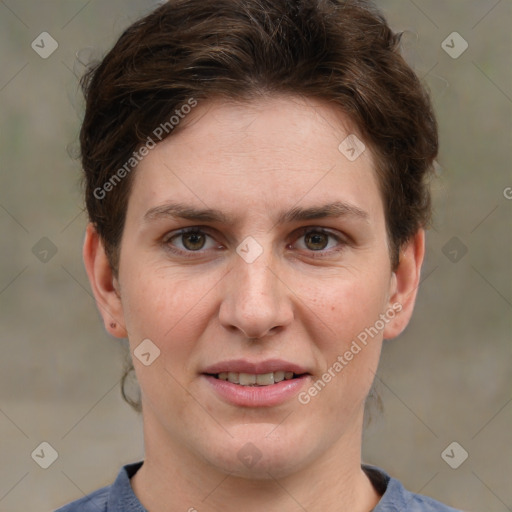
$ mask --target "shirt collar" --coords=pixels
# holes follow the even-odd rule
[[[130,464],[123,467],[119,473],[115,481],[112,485],[110,490],[108,502],[107,512],[147,512],[136,496],[131,486],[130,479],[138,470],[142,466],[143,461],[131,464]]]
[[[396,512],[396,510],[419,510],[417,499],[424,498],[407,491],[399,481],[391,477],[384,471],[377,467],[364,464],[361,467],[366,474],[381,497],[379,502],[372,512]],[[137,462],[123,467],[111,487],[109,492],[107,512],[147,512],[136,496],[131,486],[130,479],[138,470],[142,466],[143,462]],[[453,511],[454,509],[438,504],[441,508],[439,510]],[[434,503],[432,499],[426,498],[427,501]],[[422,506],[420,510],[425,510]]]

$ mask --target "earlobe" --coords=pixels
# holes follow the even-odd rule
[[[119,291],[119,287],[111,268],[110,264],[106,255],[103,244],[93,224],[89,223],[87,227],[86,232],[83,250],[83,257],[86,270],[96,303],[103,320],[106,330],[113,336],[119,338],[123,338],[127,337],[122,306]]]
[[[421,228],[409,241],[406,245],[401,248],[399,265],[392,276],[391,291],[388,307],[393,309],[396,313],[387,325],[384,331],[384,339],[390,339],[396,337],[405,329],[410,320],[413,311],[420,279],[421,269],[424,257],[425,249],[425,231]]]

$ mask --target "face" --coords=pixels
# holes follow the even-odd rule
[[[133,358],[142,394],[147,454],[180,456],[184,460],[206,463],[222,471],[263,478],[267,475],[284,476],[341,453],[346,457],[359,455],[364,402],[377,370],[382,338],[397,335],[409,315],[399,294],[406,288],[391,270],[383,204],[369,148],[356,159],[350,159],[338,148],[347,136],[357,132],[340,112],[320,101],[285,96],[244,103],[208,102],[199,105],[184,123],[184,128],[159,144],[137,165],[121,245],[117,293],[106,300],[110,313],[124,324],[132,352],[143,356]]]

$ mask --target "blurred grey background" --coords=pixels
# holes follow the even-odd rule
[[[469,511],[503,512],[512,509],[512,342],[511,216],[512,204],[512,75],[511,0],[386,0],[378,3],[395,30],[404,30],[404,55],[431,90],[439,120],[442,145],[437,179],[434,184],[435,225],[428,235],[428,248],[415,316],[402,337],[386,343],[377,381],[385,411],[375,413],[364,437],[363,460],[384,468],[411,489]],[[106,52],[125,27],[158,4],[149,0],[1,0],[0,5],[0,231],[0,320],[1,324],[0,403],[0,512],[51,511],[67,502],[113,481],[121,465],[143,459],[141,420],[120,398],[119,383],[125,355],[123,346],[103,332],[80,257],[86,219],[82,209],[77,139],[83,104],[76,82],[85,62]],[[59,456],[46,470],[37,463],[42,441],[50,444]]]

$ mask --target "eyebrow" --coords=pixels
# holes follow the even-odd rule
[[[339,201],[335,201],[327,204],[305,208],[295,207],[287,211],[280,212],[277,217],[277,223],[281,224],[325,218],[335,218],[346,217],[362,220],[369,223],[369,217],[368,213],[356,206],[351,204]],[[213,209],[199,209],[185,204],[172,202],[168,202],[150,209],[144,214],[144,221],[148,222],[164,218],[179,218],[192,221],[205,222],[214,222],[228,224],[233,223],[233,219],[219,210]]]

